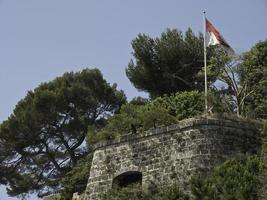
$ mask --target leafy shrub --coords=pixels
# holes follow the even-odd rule
[[[72,194],[76,192],[81,193],[85,191],[88,180],[89,175],[90,171],[90,168],[92,160],[92,155],[87,155],[89,156],[80,159],[72,170],[66,174],[66,176],[61,180],[61,184],[63,188],[60,195],[62,200],[70,199],[72,196]]]
[[[179,185],[174,184],[173,186],[167,187],[162,189],[162,190],[156,199],[157,200],[188,200],[190,199],[188,195],[183,192],[178,186]]]
[[[105,128],[98,132],[92,127],[89,135],[88,136],[87,143],[92,144],[103,140],[107,140],[115,138],[117,136],[129,133],[135,133],[143,131],[153,127],[154,128],[165,125],[167,125],[177,122],[174,116],[170,115],[166,109],[160,106],[153,106],[149,104],[145,105],[135,105],[130,103],[122,106],[120,112],[108,118],[108,123]]]
[[[158,106],[167,109],[168,113],[176,117],[180,120],[202,114],[204,110],[204,94],[200,92],[196,91],[192,91],[190,92],[185,92],[177,93],[174,95],[169,96],[159,97],[152,101],[150,105],[153,106]]]
[[[189,196],[183,193],[176,184],[175,184],[171,186],[160,188],[156,186],[152,188],[152,187],[147,190],[148,191],[143,191],[141,185],[139,184],[133,184],[123,188],[118,188],[118,187],[111,189],[108,193],[103,196],[102,200],[189,200]]]
[[[140,184],[133,184],[123,188],[116,187],[112,189],[107,193],[104,196],[103,194],[102,200],[145,200],[144,197],[144,193],[142,192],[142,188]]]
[[[88,136],[86,141],[90,144],[96,143],[100,141],[112,139],[122,134],[142,132],[151,128],[156,128],[162,126],[169,125],[175,123],[179,120],[191,117],[202,114],[204,110],[204,94],[197,91],[192,91],[190,92],[183,92],[167,97],[159,97],[152,101],[148,103],[146,99],[135,99],[130,103],[123,105],[118,113],[108,118],[108,122],[107,126],[103,129],[99,131],[96,127],[90,127]]]
[[[192,193],[194,197],[194,200],[249,200],[257,200],[258,198],[259,176],[258,176],[263,168],[262,162],[259,156],[241,156],[243,157],[228,160],[214,170],[210,177],[205,179],[201,176],[197,176],[192,179]]]

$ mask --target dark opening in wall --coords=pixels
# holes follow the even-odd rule
[[[121,174],[113,179],[113,182],[112,187],[117,186],[122,187],[126,187],[131,184],[142,184],[142,173],[137,171],[130,171],[126,172],[122,174]]]

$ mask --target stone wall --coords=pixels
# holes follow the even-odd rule
[[[260,145],[260,139],[258,130],[255,124],[243,121],[212,118],[198,118],[183,120],[177,124],[148,131],[141,134],[133,134],[125,135],[115,140],[96,145],[87,187],[85,195],[85,199],[89,200],[100,199],[100,196],[111,188],[114,178],[122,174],[129,172],[137,172],[142,173],[142,187],[148,187],[151,183],[161,185],[177,182],[186,189],[190,178],[194,174],[198,172],[207,173],[215,166],[221,163],[227,158],[246,153],[255,153],[258,149]]]
[[[54,193],[56,194],[51,194],[47,196],[45,196],[41,199],[44,200],[60,200],[61,199],[60,194],[60,193]]]

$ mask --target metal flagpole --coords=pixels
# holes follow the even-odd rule
[[[208,108],[207,95],[208,97],[207,92],[207,70],[206,55],[206,13],[207,12],[203,11],[203,24],[204,28],[203,26],[204,30],[204,62],[205,78],[205,110],[207,114],[208,112]]]

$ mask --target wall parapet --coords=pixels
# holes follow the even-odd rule
[[[168,126],[164,126],[147,130],[143,132],[138,132],[134,134],[133,133],[125,134],[113,139],[100,142],[93,145],[92,146],[93,151],[104,148],[108,146],[114,145],[144,138],[149,137],[155,135],[164,134],[172,132],[181,130],[182,131],[186,129],[191,129],[189,128],[204,125],[210,125],[208,126],[216,125],[225,127],[240,128],[249,130],[253,130],[258,129],[261,127],[260,123],[253,121],[253,122],[249,120],[236,118],[237,119],[217,118],[219,117],[208,116],[204,116],[206,117],[191,118],[182,120],[175,124],[170,125]]]

